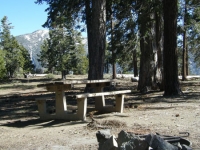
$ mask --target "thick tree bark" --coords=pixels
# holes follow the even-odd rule
[[[88,54],[89,58],[89,67],[93,65],[92,62],[93,61],[90,61],[92,54],[90,56],[90,54],[92,50],[92,10],[91,6],[92,4],[92,0],[85,0],[85,10],[86,16],[87,32],[88,46],[88,50],[89,56]],[[89,70],[88,72],[88,80],[89,78]]]
[[[151,89],[153,83],[154,71],[153,65],[152,62],[153,58],[152,56],[153,52],[152,45],[150,44],[151,42],[149,38],[150,37],[145,37],[147,38],[141,38],[140,43],[141,56],[140,57],[140,71],[139,75],[138,90],[142,92],[145,92],[147,87],[149,89]],[[144,35],[143,33],[142,35]],[[141,29],[142,31],[142,28]]]
[[[155,38],[156,38],[155,33],[155,23],[152,21],[149,20],[155,19],[155,15],[153,14],[152,14],[148,16],[147,15],[146,13],[142,12],[139,17],[140,23],[140,48],[141,52],[140,61],[140,69],[138,86],[138,90],[142,92],[146,92],[149,90],[154,89],[157,87],[156,80],[156,76],[157,58],[157,50]],[[151,32],[149,32],[149,28]]]
[[[87,24],[89,23],[89,28],[87,32],[89,32],[88,37],[88,42],[89,62],[89,66],[88,79],[103,79],[104,63],[105,54],[106,36],[106,0],[92,0],[92,5],[92,9],[90,8],[88,9],[92,10],[88,12],[89,13],[91,13],[91,18],[87,18],[89,19],[89,22]],[[89,4],[86,9],[87,12],[87,10],[87,8],[91,6]],[[91,2],[91,1],[87,0],[85,1],[87,1]]]
[[[163,0],[164,16],[164,61],[164,96],[180,95],[182,93],[180,89],[180,86],[178,78],[178,73],[177,54],[177,14],[178,10],[177,5],[177,0]]]
[[[160,90],[163,91],[164,89],[164,80],[163,75],[164,77],[163,72],[163,26],[164,26],[163,22],[163,18],[162,13],[158,12],[155,14],[156,26],[156,38],[157,54],[157,58],[158,58],[157,62],[156,79],[158,81],[156,81],[158,85]]]

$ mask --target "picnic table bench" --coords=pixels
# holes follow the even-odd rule
[[[56,119],[61,119],[73,121],[74,120],[86,120],[87,104],[87,98],[90,97],[95,97],[95,110],[111,112],[118,112],[122,113],[123,111],[124,99],[124,94],[127,93],[131,93],[131,90],[116,91],[108,92],[103,92],[103,88],[107,86],[113,85],[114,80],[74,80],[72,81],[55,82],[51,83],[43,84],[39,84],[38,87],[46,87],[47,91],[54,92],[55,92],[56,106],[56,113],[54,114],[48,114],[46,111],[46,99],[42,98],[37,98],[36,100],[38,105],[38,109],[40,117],[43,120]],[[84,84],[90,87],[93,87],[95,93],[86,93],[74,95],[74,96],[77,100],[77,107],[78,109],[76,114],[74,114],[67,112],[67,104],[65,95],[65,91],[70,90],[75,84]],[[104,96],[106,96],[107,95],[115,95],[116,105],[114,108],[109,108],[105,107],[105,100]]]

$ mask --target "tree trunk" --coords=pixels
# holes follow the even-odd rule
[[[109,73],[109,61],[107,59],[106,62],[104,65],[105,66],[104,69],[105,71],[103,72],[108,73]]]
[[[92,51],[92,12],[91,14],[92,10],[91,6],[92,0],[85,0],[85,5],[86,19],[87,31],[88,51],[89,55],[88,53],[89,59],[89,67],[93,65],[90,59],[91,59],[91,55],[93,54],[90,55],[91,52],[89,51]],[[89,78],[89,71],[88,73],[88,80]]]
[[[62,80],[66,80],[66,71],[64,70],[61,71],[61,76]]]
[[[112,70],[113,74],[112,79],[116,79],[116,65],[113,61],[112,66]]]
[[[114,51],[113,44],[113,27],[114,27],[113,23],[112,19],[113,21],[112,15],[111,13],[111,43],[112,47],[111,45],[112,53],[112,71],[113,75],[112,78],[115,79],[116,79],[116,57],[114,56],[116,56]]]
[[[183,47],[182,60],[182,81],[186,81],[187,77],[186,79],[186,56],[187,58],[186,53],[186,31],[184,31],[183,36]]]
[[[148,89],[152,87],[154,73],[154,69],[151,67],[153,67],[152,62],[153,58],[152,56],[153,52],[152,45],[150,44],[151,42],[149,38],[149,37],[144,38],[144,37],[140,39],[140,48],[141,52],[140,61],[140,71],[139,75],[138,90],[142,92],[145,92],[147,87]],[[141,28],[142,32],[145,31],[143,28]],[[141,33],[141,35],[145,35],[142,33]]]
[[[189,74],[189,65],[188,58],[189,60],[188,55],[188,48],[186,44],[186,76],[190,75]]]
[[[148,90],[155,89],[156,86],[157,88],[155,76],[157,59],[157,50],[155,40],[155,23],[150,21],[152,19],[156,19],[155,18],[154,14],[151,14],[151,19],[150,18],[150,14],[148,17],[146,13],[142,12],[141,12],[139,20],[141,21],[140,24],[140,48],[141,52],[140,61],[140,69],[138,86],[138,90],[141,92],[147,92]],[[148,31],[149,29],[154,32],[150,32]]]
[[[157,62],[156,79],[158,81],[156,81],[159,87],[160,91],[163,91],[164,90],[164,86],[163,69],[163,24],[164,26],[163,21],[163,17],[161,12],[157,12],[155,15],[156,25],[156,38],[157,54],[157,58],[158,58]]]
[[[164,61],[164,96],[180,95],[182,93],[180,89],[180,86],[178,78],[178,73],[177,54],[177,15],[178,11],[177,6],[177,0],[163,0],[164,16]]]
[[[109,61],[107,61],[106,66],[106,72],[108,75],[109,71]]]
[[[137,61],[136,48],[133,52],[133,65],[134,73],[134,77],[137,77],[138,75]]]
[[[91,18],[89,19],[90,23],[88,33],[89,31],[88,38],[88,42],[89,62],[89,66],[88,79],[92,80],[93,79],[103,79],[104,63],[105,54],[106,36],[106,0],[92,0],[92,11],[88,11],[91,12]]]
[[[182,81],[185,81],[187,79],[186,76],[187,72],[186,74],[186,66],[187,68],[186,64],[187,66],[186,62],[187,64],[186,59],[187,59],[186,46],[187,41],[186,40],[186,28],[185,28],[184,29],[183,36],[183,46],[182,61]],[[185,2],[184,16],[183,20],[184,24],[184,26],[185,27],[186,17],[187,10],[186,7],[186,0]]]

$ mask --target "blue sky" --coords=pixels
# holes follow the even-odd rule
[[[14,29],[11,29],[11,34],[15,36],[33,32],[40,29],[44,29],[42,26],[45,22],[47,18],[47,14],[45,11],[45,10],[48,6],[45,4],[40,5],[33,3],[37,0],[3,0],[1,1],[0,16],[0,20],[5,16],[7,16],[10,23],[12,23],[12,26],[14,26]]]

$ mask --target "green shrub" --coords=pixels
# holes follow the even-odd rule
[[[54,75],[52,74],[47,74],[45,77],[45,78],[50,79],[54,79]]]

